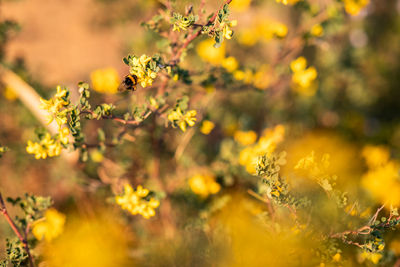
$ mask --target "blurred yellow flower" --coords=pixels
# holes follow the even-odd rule
[[[234,133],[234,137],[235,141],[236,141],[242,145],[246,146],[249,145],[253,144],[256,140],[257,139],[257,135],[256,132],[252,131],[237,131]]]
[[[285,133],[285,129],[283,125],[278,125],[273,128],[268,128],[264,130],[257,143],[248,145],[240,151],[239,158],[239,165],[245,166],[247,173],[254,174],[256,170],[255,169],[258,157],[266,154],[269,155],[275,151],[277,145],[283,141]],[[249,138],[254,138],[253,136]]]
[[[113,68],[106,68],[102,69],[98,69],[91,72],[90,76],[93,87],[94,90],[101,93],[107,93],[112,94],[117,93],[118,89],[119,86],[121,81],[120,80],[118,72]]]
[[[293,5],[297,3],[298,2],[303,1],[301,0],[276,0],[277,3],[281,3],[285,5]]]
[[[144,218],[148,219],[155,215],[155,210],[161,203],[157,200],[151,197],[148,201],[146,198],[149,193],[149,190],[142,187],[141,185],[137,186],[136,191],[127,183],[124,187],[124,195],[115,197],[117,204],[121,206],[121,208],[128,211],[134,215],[141,214]]]
[[[239,12],[243,12],[247,10],[248,10],[249,7],[251,3],[251,0],[235,0],[231,2],[229,6],[233,9],[232,10]]]
[[[292,77],[292,84],[293,84],[292,88],[299,93],[305,96],[310,96],[314,95],[317,89],[314,82],[317,77],[317,70],[313,67],[306,68],[307,62],[304,57],[300,57],[295,60],[291,62],[290,67],[294,73]]]
[[[324,34],[324,30],[322,26],[320,24],[316,24],[312,26],[310,31],[311,35],[318,37],[322,36]]]
[[[366,162],[368,167],[371,169],[378,168],[376,167],[382,166],[388,162],[390,157],[390,153],[388,148],[383,146],[376,146],[368,145],[364,147],[362,151],[362,155]]]
[[[99,207],[95,208],[96,216],[92,218],[79,218],[72,215],[67,217],[69,218],[64,231],[59,237],[52,242],[44,244],[43,249],[43,256],[46,266],[57,267],[64,267],[68,266],[75,267],[81,266],[90,267],[131,266],[135,266],[129,256],[129,250],[128,245],[132,240],[132,236],[126,226],[121,224],[121,220],[110,211],[103,214],[98,213]]]
[[[59,236],[63,232],[66,216],[54,209],[48,209],[45,214],[44,220],[36,221],[33,225],[32,232],[36,239],[40,240],[44,239],[49,242]]]
[[[189,185],[192,191],[196,194],[204,198],[208,197],[209,195],[218,193],[222,187],[215,181],[215,177],[210,175],[201,175],[199,174],[194,176],[189,179]]]
[[[200,128],[200,132],[206,135],[207,135],[214,129],[215,125],[214,123],[208,120],[204,120],[202,123],[201,127]]]
[[[203,41],[198,44],[196,50],[199,56],[204,60],[214,65],[220,65],[223,61],[225,57],[225,46],[224,42],[219,48],[215,48],[214,45],[214,40],[210,39],[208,39]]]
[[[367,259],[371,261],[372,263],[377,264],[379,262],[383,255],[380,253],[373,252],[363,251],[359,256],[360,261],[362,262],[366,260]]]
[[[3,93],[4,97],[8,100],[13,101],[17,99],[17,95],[14,90],[14,89],[9,86],[6,86]]]
[[[232,72],[236,70],[238,68],[239,64],[235,57],[230,56],[230,57],[225,58],[222,62],[222,67],[226,69],[228,72]]]
[[[386,203],[396,206],[400,205],[400,191],[399,172],[400,164],[394,161],[390,161],[382,166],[381,166],[370,169],[367,173],[363,175],[361,182],[362,186],[369,191],[376,200],[383,204]]]
[[[345,11],[351,15],[358,15],[361,10],[367,5],[369,4],[369,0],[343,0],[344,4]]]

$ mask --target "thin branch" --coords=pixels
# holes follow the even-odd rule
[[[27,240],[27,233],[26,231],[29,231],[29,229],[27,226],[27,230],[24,232],[24,237],[21,233],[21,232],[16,225],[9,215],[4,201],[1,192],[0,193],[0,211],[3,215],[10,226],[24,247],[28,256],[30,266],[33,267],[35,266],[33,260],[29,247]]]

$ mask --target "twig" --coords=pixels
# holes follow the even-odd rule
[[[199,30],[194,33],[190,34],[186,39],[186,40],[177,52],[172,58],[170,61],[170,65],[175,65],[180,62],[180,58],[183,52],[191,42],[201,34],[201,30]],[[219,12],[225,5],[230,3],[233,1],[231,0],[226,0],[224,3],[218,10],[208,21],[204,26],[208,26],[214,22]]]
[[[14,222],[9,215],[4,201],[1,192],[0,195],[0,210],[3,215],[10,226],[24,247],[28,256],[30,266],[33,267],[35,266],[33,260],[29,247],[27,240],[27,231],[29,231],[29,223],[26,230],[24,233],[24,237],[18,228],[15,224]]]

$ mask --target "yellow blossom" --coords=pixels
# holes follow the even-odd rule
[[[294,73],[305,70],[307,65],[307,60],[303,57],[298,57],[298,58],[294,60],[290,63],[290,68]]]
[[[400,163],[393,161],[389,161],[389,162],[379,167],[370,170],[362,176],[361,185],[371,193],[373,197],[382,203],[387,203],[395,205],[395,206],[400,205],[400,190],[399,173]]]
[[[235,20],[234,20],[227,23],[225,22],[221,23],[222,30],[224,38],[228,39],[229,40],[231,39],[233,35],[233,30],[232,32],[231,27],[233,27],[237,25],[237,21]]]
[[[343,0],[344,4],[345,11],[351,15],[358,15],[361,10],[367,5],[369,4],[369,0]]]
[[[295,60],[291,62],[290,67],[294,73],[292,77],[293,89],[299,93],[305,96],[310,96],[314,95],[316,91],[316,87],[314,82],[317,77],[317,70],[313,67],[306,68],[307,62],[304,57],[300,57]]]
[[[66,218],[64,214],[61,213],[54,209],[48,209],[45,214],[44,220],[39,220],[33,224],[32,232],[36,239],[40,240],[44,239],[49,242],[60,235],[63,231]]]
[[[130,72],[131,74],[136,76],[138,80],[138,83],[144,88],[148,86],[151,86],[154,80],[157,76],[157,73],[150,69],[150,65],[149,64],[152,59],[151,57],[144,55],[143,55],[139,57],[139,58],[135,56],[132,58],[132,63],[130,68]]]
[[[275,151],[277,145],[283,141],[285,132],[284,126],[278,125],[273,128],[269,128],[264,130],[262,135],[257,142],[242,149],[239,154],[239,165],[245,166],[247,173],[254,174],[256,170],[255,169],[256,164],[259,157],[266,154],[268,155]],[[280,194],[278,189],[274,194],[275,195]]]
[[[90,77],[93,87],[94,90],[101,93],[108,93],[112,94],[117,93],[119,85],[120,85],[120,79],[118,73],[115,69],[110,67],[111,68],[98,69],[91,72]]]
[[[251,3],[251,0],[235,0],[230,3],[230,8],[233,8],[231,9],[238,12],[242,12],[247,11]]]
[[[336,253],[332,258],[334,262],[339,262],[341,259],[341,254],[340,253]]]
[[[154,198],[146,199],[149,193],[149,190],[142,187],[141,185],[137,186],[136,192],[128,183],[124,187],[124,194],[121,196],[115,196],[116,202],[121,208],[128,211],[134,215],[141,214],[144,218],[148,219],[155,215],[155,209],[159,206],[160,202]]]
[[[382,254],[381,253],[371,252],[363,251],[360,255],[360,259],[361,261],[365,261],[367,259],[371,261],[372,263],[377,264],[380,260],[382,258]]]
[[[212,45],[214,45],[214,41],[212,39],[208,39],[203,41],[198,44],[196,50],[199,56],[204,60],[214,65],[220,65],[223,61],[225,57],[225,47],[224,43],[218,48],[216,48]]]
[[[319,37],[323,35],[324,31],[323,27],[320,24],[316,24],[312,26],[310,31],[311,35]]]
[[[4,97],[8,100],[13,101],[16,99],[17,99],[17,95],[14,90],[14,89],[9,86],[6,86],[3,93]]]
[[[300,0],[276,0],[277,3],[281,3],[285,5],[292,5],[297,4],[295,3],[302,1]]]
[[[190,127],[194,126],[196,120],[197,111],[195,110],[190,110],[185,113],[183,113],[179,106],[177,108],[170,112],[168,116],[168,120],[172,122],[172,126],[174,127],[179,126],[179,127],[184,133],[186,130],[188,124]]]
[[[239,143],[246,146],[249,145],[253,144],[256,140],[257,138],[257,134],[253,131],[236,131],[234,135],[234,139]]]
[[[214,123],[208,120],[204,120],[202,123],[201,127],[200,128],[200,132],[206,135],[207,135],[214,129],[215,125]]]
[[[189,185],[191,189],[195,194],[199,195],[204,198],[208,197],[211,194],[215,194],[219,192],[221,188],[219,184],[215,181],[215,177],[210,175],[195,175],[189,179]]]
[[[52,157],[60,155],[61,151],[62,148],[59,140],[56,140],[52,139],[50,134],[46,132],[46,134],[39,143],[37,142],[33,142],[29,140],[27,145],[26,150],[29,154],[34,154],[36,159],[44,159],[48,157],[46,156]]]
[[[381,146],[374,146],[368,145],[364,147],[362,151],[362,155],[366,162],[368,167],[371,169],[381,166],[385,164],[389,161],[390,155],[390,153],[387,147]]]
[[[239,64],[235,57],[230,56],[230,57],[225,58],[222,62],[222,67],[224,67],[228,72],[232,72],[236,70],[237,69]]]

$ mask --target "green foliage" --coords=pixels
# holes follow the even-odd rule
[[[28,256],[23,246],[23,245],[18,238],[8,239],[7,237],[6,242],[6,254],[4,259],[0,261],[0,266],[3,267],[14,266],[12,267],[28,266]]]

